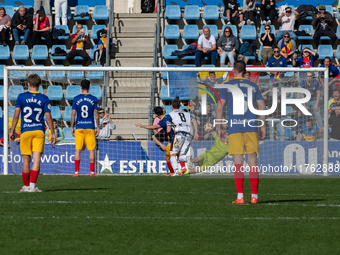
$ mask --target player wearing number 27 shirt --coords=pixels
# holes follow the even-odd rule
[[[96,176],[94,167],[95,157],[96,137],[99,133],[99,126],[98,103],[97,98],[88,93],[90,86],[90,81],[86,79],[81,81],[81,85],[82,93],[73,99],[71,121],[71,126],[72,134],[75,138],[75,145],[76,149],[75,154],[75,172],[74,177],[79,177],[79,168],[81,156],[81,150],[85,150],[86,146],[89,152],[90,172],[90,176],[94,177]],[[97,123],[97,129],[95,134],[95,125],[94,121],[98,122]],[[74,122],[75,124],[76,130],[74,130]]]
[[[21,113],[21,139],[20,148],[23,159],[22,176],[24,187],[19,191],[24,192],[42,192],[36,187],[36,183],[40,170],[40,160],[44,150],[44,133],[45,129],[44,120],[44,116],[46,113],[46,119],[51,132],[51,143],[53,147],[55,143],[55,137],[48,97],[38,92],[41,81],[40,77],[36,74],[32,74],[27,78],[29,91],[21,94],[17,97],[15,112],[13,119],[11,131],[9,137],[12,142],[15,137],[15,129],[20,115]],[[30,171],[31,155],[33,155],[33,164]]]

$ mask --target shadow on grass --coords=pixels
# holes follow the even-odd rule
[[[71,189],[68,188],[64,189],[58,189],[44,190],[44,192],[58,192],[71,191],[69,192],[76,191],[90,191],[107,190],[113,190],[113,188],[81,188]]]
[[[283,200],[276,200],[260,201],[259,203],[285,203],[294,202],[292,203],[297,202],[318,202],[326,200],[324,199],[285,199]]]

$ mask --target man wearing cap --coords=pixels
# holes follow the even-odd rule
[[[316,48],[318,48],[321,35],[322,36],[327,36],[331,38],[331,45],[333,46],[336,40],[336,36],[333,30],[332,25],[333,19],[330,13],[326,11],[325,5],[320,5],[319,7],[319,11],[320,11],[313,20],[312,24],[315,30],[315,33],[313,38],[315,43]]]

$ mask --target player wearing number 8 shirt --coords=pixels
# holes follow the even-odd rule
[[[96,177],[94,163],[95,165],[95,156],[96,138],[99,134],[99,126],[98,103],[97,98],[88,93],[90,86],[90,81],[86,79],[81,81],[81,85],[82,93],[73,99],[71,121],[71,128],[72,134],[75,138],[75,148],[76,146],[74,161],[75,159],[75,172],[74,177],[79,177],[79,168],[81,156],[81,150],[85,150],[86,146],[89,152],[90,172],[90,176]],[[95,125],[94,121],[96,121],[97,128],[95,133]],[[74,130],[74,122],[76,125],[76,130]],[[75,119],[76,114],[77,115],[76,122]]]
[[[251,203],[258,203],[257,193],[259,180],[258,179],[257,154],[259,153],[258,128],[257,129],[258,123],[249,120],[257,120],[257,116],[246,107],[244,113],[240,115],[234,113],[234,101],[244,100],[247,105],[251,92],[252,100],[252,105],[254,106],[256,102],[260,110],[265,110],[266,107],[258,86],[254,83],[244,78],[244,74],[246,73],[246,66],[244,61],[235,61],[233,71],[234,75],[234,79],[225,84],[229,86],[229,88],[221,88],[220,93],[221,103],[219,103],[216,109],[216,119],[223,119],[223,107],[227,101],[228,107],[229,127],[228,131],[229,149],[229,154],[234,156],[233,157],[235,167],[234,174],[235,185],[238,193],[237,198],[233,203],[244,203],[243,191],[244,173],[243,165],[244,161],[244,151],[246,151],[248,164],[250,168],[249,175],[252,193]],[[266,130],[265,123],[266,119],[265,116],[261,116],[262,125],[261,128],[261,139],[264,139]],[[218,133],[221,141],[225,143],[224,132],[219,123],[218,129]],[[231,93],[233,89],[242,91],[243,98],[238,98]]]
[[[45,142],[44,133],[45,129],[44,120],[44,115],[46,115],[46,119],[51,132],[51,143],[53,147],[55,144],[55,137],[48,97],[38,92],[41,81],[40,77],[36,74],[32,74],[27,78],[29,91],[21,94],[17,97],[15,112],[13,119],[11,131],[9,137],[12,142],[15,138],[15,128],[21,113],[21,135],[20,150],[23,158],[22,175],[24,185],[20,192],[42,192],[36,187],[36,183],[40,170],[40,160],[44,150],[44,140]],[[33,153],[33,165],[31,171],[30,170],[31,156]]]
[[[187,160],[187,156],[186,155],[190,147],[191,139],[192,139],[191,132],[191,117],[190,113],[179,109],[180,107],[180,99],[174,99],[171,104],[171,106],[173,111],[169,113],[170,119],[173,125],[175,130],[175,134],[171,144],[170,159],[172,167],[175,173],[174,175],[179,174],[178,170],[177,155],[180,162],[182,168]],[[186,172],[187,169],[184,168],[180,171]]]

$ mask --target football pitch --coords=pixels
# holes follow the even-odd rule
[[[230,203],[237,197],[233,178],[208,178],[145,176],[103,176],[94,178],[86,176],[75,178],[68,176],[39,176],[37,185],[44,193],[22,193],[18,192],[22,186],[21,175],[14,176],[1,176],[0,202],[0,246],[1,254],[177,254],[331,254],[338,253],[340,249],[340,199],[339,178],[260,178],[259,204],[250,204],[250,189],[249,178],[245,178],[245,196],[246,204],[238,205]]]

